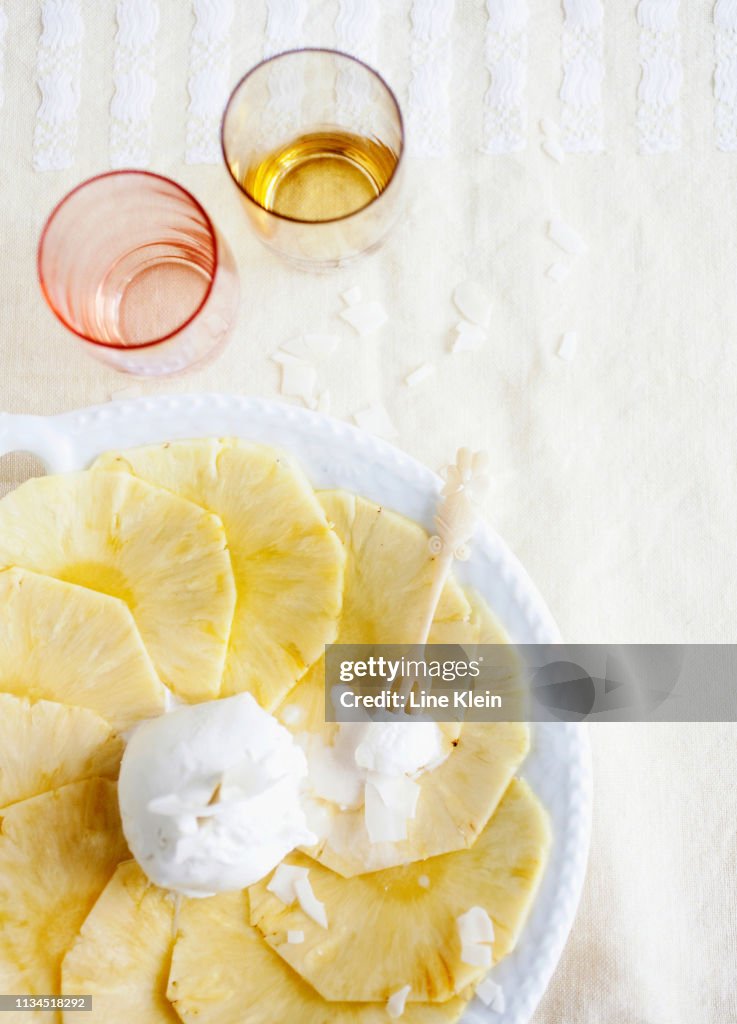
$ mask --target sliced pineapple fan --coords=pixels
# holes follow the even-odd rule
[[[237,595],[221,695],[250,691],[266,709],[271,711],[333,639],[341,603],[343,576],[343,551],[305,476],[287,457],[265,446],[233,440],[204,440],[193,442],[181,442],[104,455],[94,465],[101,470],[119,470],[174,493],[215,514],[223,524],[234,572]]]
[[[539,883],[549,841],[547,818],[526,783],[513,780],[493,818],[471,848],[392,869],[346,879],[298,854],[290,855],[285,863],[308,869],[314,895],[325,905],[329,927],[323,928],[299,906],[286,905],[267,887],[268,879],[251,887],[251,921],[265,937],[269,945],[327,1000],[384,1000],[407,983],[410,987],[409,1000],[443,1002],[480,980],[486,969],[512,950]],[[474,907],[480,908],[491,919],[489,962],[482,953],[477,964],[470,963],[457,920]],[[304,933],[304,942],[295,945],[287,940],[288,932],[297,930]]]
[[[86,472],[32,479],[0,501],[0,564],[18,566],[121,599],[128,605],[160,678],[184,699],[205,699],[218,696],[235,600],[235,586],[221,520],[170,493],[123,474]]]
[[[31,480],[0,501],[0,993],[93,995],[89,1024],[382,1024],[398,1017],[406,1024],[454,1024],[489,967],[513,950],[537,890],[551,840],[546,815],[528,786],[514,777],[529,748],[529,729],[522,723],[471,723],[444,727],[445,759],[418,778],[419,798],[404,841],[371,843],[362,808],[346,808],[313,793],[310,806],[322,823],[320,843],[285,860],[307,883],[313,899],[292,901],[270,876],[246,890],[198,900],[176,897],[149,882],[129,853],[120,825],[116,785],[126,730],[167,710],[172,695],[191,703],[249,692],[309,749],[316,744],[329,753],[339,728],[324,721],[324,648],[327,643],[416,643],[433,583],[433,561],[426,532],[413,522],[344,491],[316,493],[290,458],[267,447],[233,439],[177,442],[103,455],[89,471]],[[519,664],[490,608],[449,578],[438,605],[429,638],[435,643],[505,643],[502,677],[516,685]],[[8,1024],[70,1024],[78,1015],[60,1010],[9,1013]]]

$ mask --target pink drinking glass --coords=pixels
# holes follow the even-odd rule
[[[38,250],[38,270],[42,292],[55,316],[86,345],[91,354],[120,371],[141,376],[162,376],[180,373],[213,359],[223,348],[234,322],[240,290],[233,254],[201,205],[186,189],[166,178],[146,171],[128,170],[106,173],[81,183],[56,206],[43,229]]]

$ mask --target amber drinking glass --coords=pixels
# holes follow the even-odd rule
[[[337,267],[379,246],[399,214],[404,142],[402,115],[394,94],[378,73],[356,59],[333,50],[305,49],[278,54],[255,67],[237,85],[228,102],[222,125],[222,150],[227,167],[243,198],[248,216],[259,238],[277,252],[307,269]]]

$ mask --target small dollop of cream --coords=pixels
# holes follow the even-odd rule
[[[355,750],[355,760],[357,765],[369,772],[374,772],[384,775],[404,775],[414,776],[437,765],[444,757],[442,735],[436,723],[431,721],[402,722],[373,722],[362,724]]]
[[[402,720],[393,722],[380,722],[340,723],[331,744],[327,744],[319,734],[301,734],[298,739],[307,756],[309,767],[309,780],[313,793],[346,809],[354,809],[363,805],[365,784],[376,775],[394,777],[406,776],[414,778],[438,766],[447,755],[441,731],[435,722],[415,722]]]
[[[435,722],[409,720],[405,717],[394,721],[365,721],[340,724],[330,744],[319,735],[301,734],[299,740],[306,752],[309,766],[309,788],[314,796],[337,805],[342,812],[363,808],[366,828],[370,842],[401,842],[407,838],[408,822],[415,818],[420,792],[418,777],[442,764],[449,752],[440,728]],[[313,812],[310,822],[324,836],[325,830]]]
[[[247,693],[230,698],[182,707],[138,726],[131,736],[122,761],[119,782],[119,801],[124,833],[134,857],[151,881],[164,888],[195,898],[230,890],[240,890],[263,878],[296,846],[315,844],[317,837],[308,829],[300,797],[307,773],[307,759],[290,734]]]

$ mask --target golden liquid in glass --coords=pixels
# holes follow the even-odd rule
[[[383,143],[375,139],[337,130],[324,130],[300,136],[286,145],[265,155],[247,170],[243,180],[245,189],[263,209],[301,222],[322,222],[344,217],[365,207],[381,194],[390,180],[397,163],[397,154]]]

